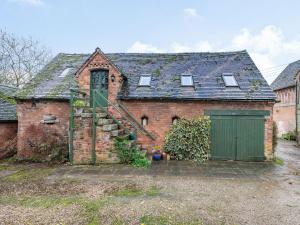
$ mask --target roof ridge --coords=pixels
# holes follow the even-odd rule
[[[198,51],[192,52],[170,52],[152,53],[142,53],[134,52],[130,53],[124,52],[113,52],[103,53],[106,55],[146,55],[184,55],[203,54],[232,54],[247,53],[247,50],[243,49],[245,50],[227,51],[215,51],[209,52],[211,51],[196,52]],[[56,55],[83,55],[87,56],[92,54],[94,53],[74,53],[60,52]]]

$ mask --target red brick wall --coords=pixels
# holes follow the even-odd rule
[[[137,121],[140,121],[143,116],[147,116],[149,119],[146,129],[158,137],[157,138],[156,143],[152,142],[149,138],[143,135],[138,134],[138,140],[146,147],[150,147],[156,144],[162,146],[164,141],[165,134],[169,131],[172,121],[172,117],[176,116],[180,118],[189,118],[200,115],[203,115],[205,110],[221,109],[244,110],[270,110],[270,116],[266,119],[265,126],[265,154],[268,159],[272,157],[272,111],[273,103],[253,102],[215,102],[193,101],[176,102],[160,101],[141,101],[133,100],[131,101],[124,101],[124,103],[130,112],[136,117]]]
[[[18,126],[17,122],[7,122],[5,123],[0,123],[0,149],[4,144],[4,143],[16,137],[17,136]]]
[[[278,135],[280,136],[285,133],[292,131],[296,128],[296,94],[295,95],[296,90],[295,87],[289,87],[291,88],[287,88],[276,91],[277,99],[279,102],[274,105],[273,116],[273,118],[276,123],[278,127]]]
[[[36,140],[42,135],[39,131],[40,128],[47,134],[51,135],[55,134],[63,137],[67,142],[68,135],[69,113],[69,103],[65,102],[45,101],[39,102],[34,105],[29,100],[24,102],[18,102],[17,106],[18,122],[18,144],[17,142],[18,151],[17,155],[20,157],[30,157],[33,155],[31,143],[31,140]],[[45,124],[41,122],[43,120],[43,116],[49,114],[56,116],[57,120],[56,124]],[[39,129],[32,129],[32,127],[38,127]]]

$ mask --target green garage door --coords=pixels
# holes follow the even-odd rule
[[[254,110],[246,111],[220,111],[216,110],[209,112],[212,121],[211,128],[211,157],[215,160],[230,160],[253,161],[261,161],[265,159],[264,154],[264,117],[270,112],[266,111],[258,111]]]

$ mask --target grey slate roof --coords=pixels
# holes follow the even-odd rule
[[[104,54],[127,78],[118,97],[124,99],[142,99],[146,98],[153,99],[157,98],[162,99],[178,99],[233,100],[275,100],[275,95],[259,71],[246,51],[237,51],[239,52],[209,53],[189,53],[167,54],[123,53]],[[74,72],[88,59],[89,55],[81,54],[59,54],[27,85],[16,95],[20,98],[51,98],[68,99],[69,96],[68,87],[76,85],[72,75],[68,76],[64,79],[58,78],[59,74],[66,68],[72,66]],[[233,73],[239,85],[239,88],[231,87],[225,87],[222,77],[222,73]],[[192,74],[195,85],[194,87],[181,87],[180,78],[180,74]],[[152,74],[151,87],[138,87],[139,78],[141,74]]]
[[[11,86],[0,84],[0,122],[7,121],[16,121],[17,119],[16,110],[16,106],[15,102],[12,97],[15,93],[17,90],[17,88]]]
[[[68,54],[60,53],[49,62],[41,71],[16,94],[16,97],[20,99],[42,98],[55,99],[69,99],[70,93],[69,89],[76,86],[74,76],[75,73],[85,61],[89,58],[90,54]],[[68,68],[70,68],[70,72],[64,77],[60,77],[61,73]]]
[[[294,86],[296,85],[296,81],[295,79],[297,74],[300,70],[300,60],[294,62],[289,64],[279,75],[276,79],[272,82],[271,87],[273,90],[277,90],[289,87]]]

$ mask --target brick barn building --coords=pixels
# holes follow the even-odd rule
[[[277,102],[274,106],[273,118],[276,123],[278,127],[278,135],[281,136],[281,135],[295,130],[296,128],[296,77],[300,70],[300,60],[294,62],[289,64],[272,83],[271,87],[277,95]]]
[[[126,53],[104,54],[98,47],[93,54],[59,54],[30,82],[17,94],[18,132],[18,157],[30,157],[32,153],[31,141],[43,133],[54,136],[69,142],[71,158],[77,163],[90,163],[92,159],[96,162],[115,162],[117,158],[113,150],[113,143],[114,137],[119,136],[126,130],[136,130],[137,141],[143,149],[151,150],[154,145],[163,146],[164,138],[173,123],[182,118],[188,118],[206,114],[211,116],[212,122],[212,159],[231,160],[259,161],[272,158],[272,110],[276,97],[246,51],[211,53],[146,54]],[[78,103],[74,96],[79,99],[85,99],[85,110],[72,112]],[[90,109],[93,104],[99,108],[94,115]]]

